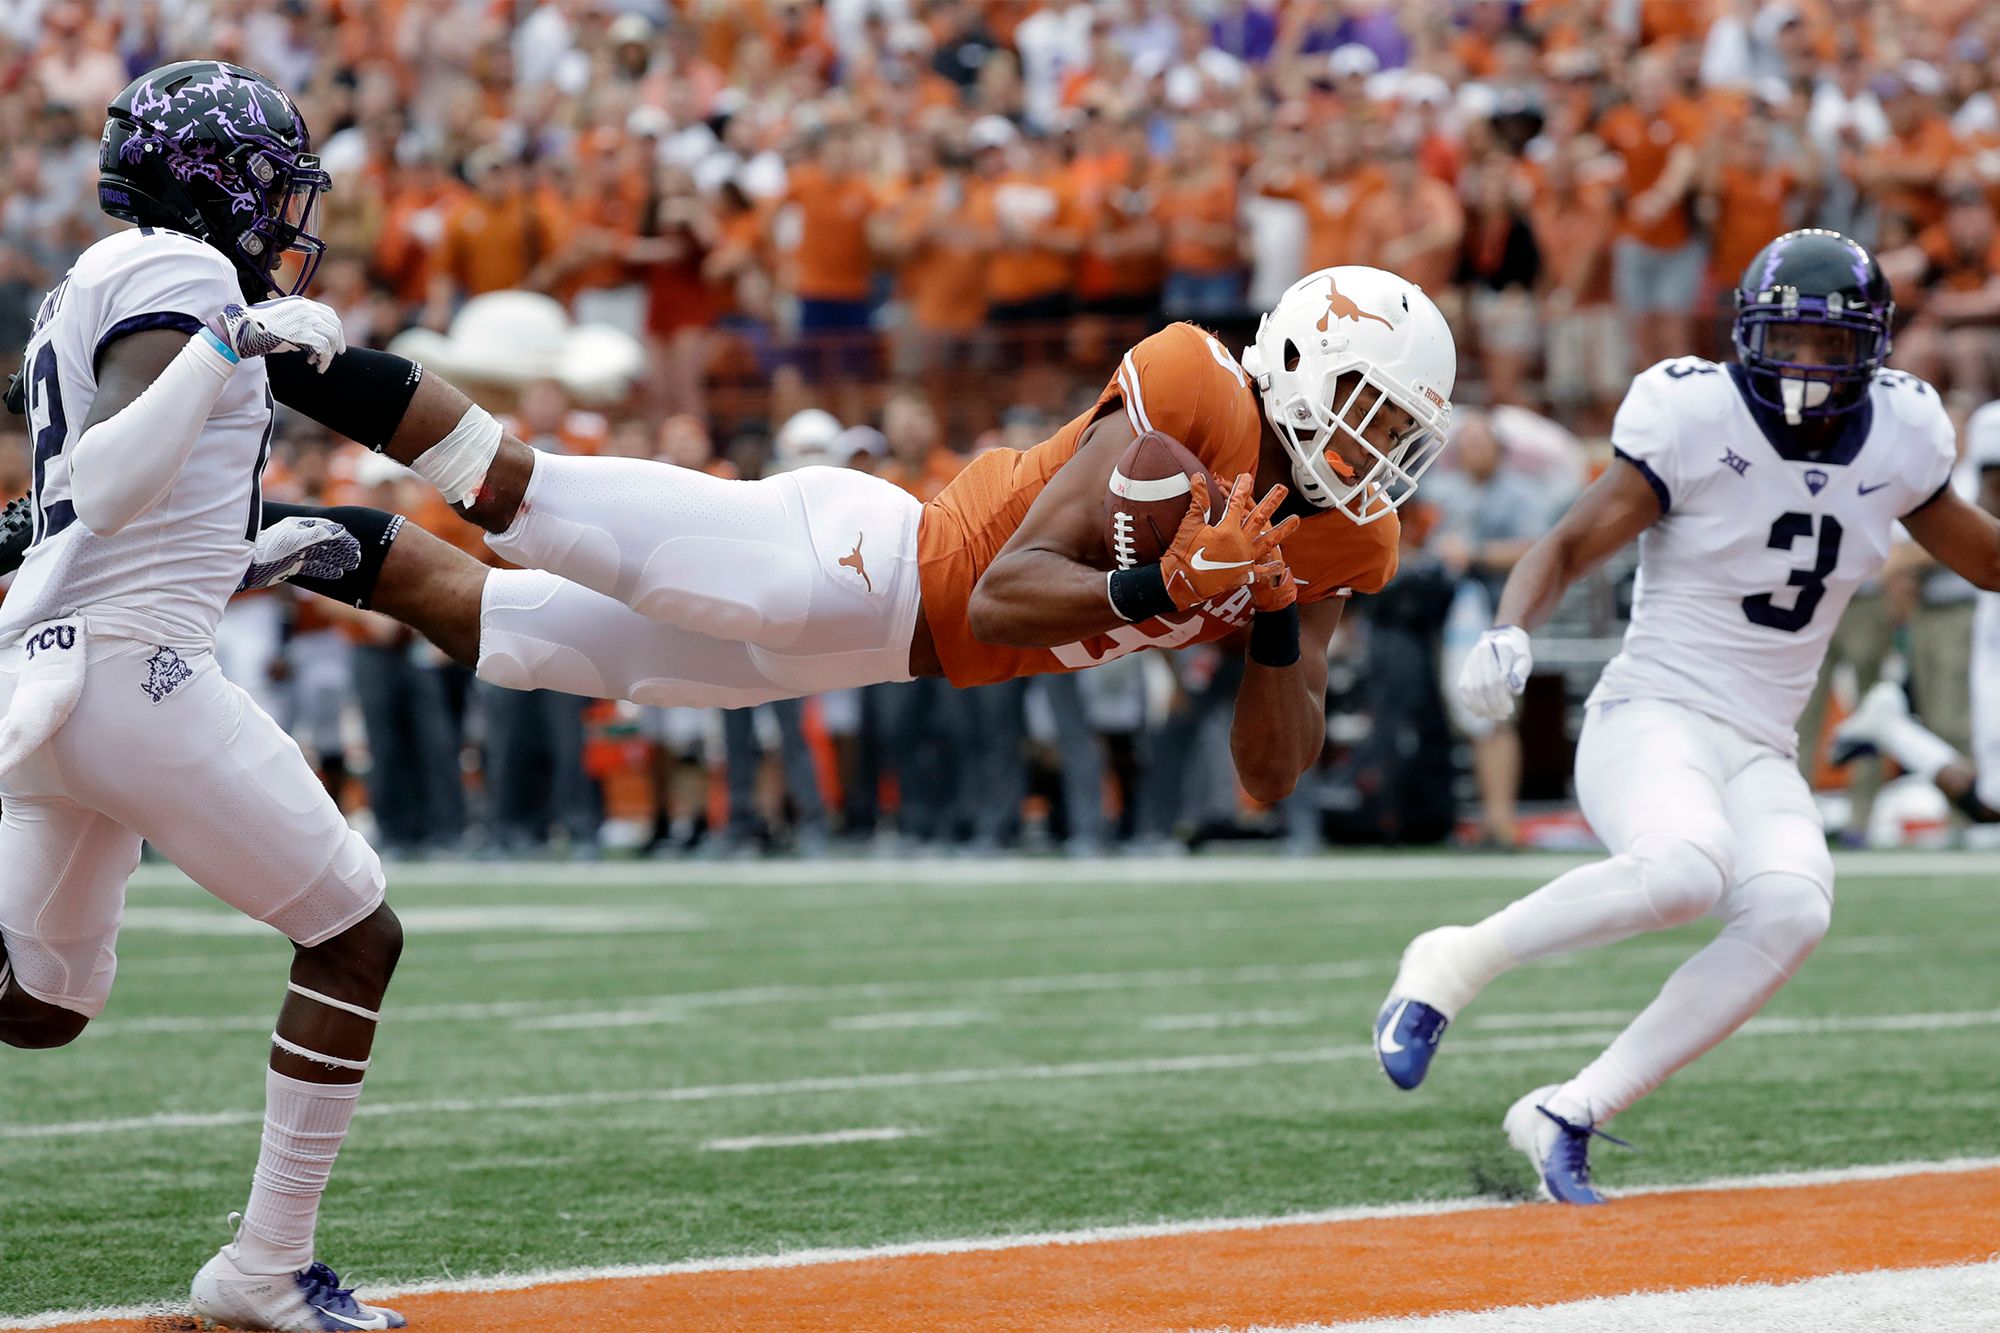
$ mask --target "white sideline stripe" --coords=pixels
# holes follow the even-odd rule
[[[892,1141],[929,1136],[930,1130],[892,1127],[860,1128],[809,1134],[771,1135],[711,1139],[700,1145],[702,1152],[734,1152],[773,1148],[823,1146]]]
[[[406,933],[423,935],[491,933],[606,934],[633,932],[686,932],[703,930],[709,925],[706,916],[667,906],[612,907],[582,903],[551,903],[494,906],[397,905],[397,915]],[[227,909],[127,906],[121,924],[122,932],[147,931],[179,935],[228,937],[276,935],[276,931],[265,923]]]
[[[371,1291],[382,1298],[430,1294],[504,1292],[565,1283],[674,1276],[703,1273],[756,1271],[912,1257],[949,1255],[1173,1237],[1218,1232],[1258,1231],[1332,1223],[1385,1220],[1539,1206],[1498,1202],[1486,1197],[1358,1206],[1303,1213],[1107,1226],[1066,1231],[910,1242],[867,1248],[820,1248],[765,1255],[718,1256],[663,1264],[599,1266],[451,1278],[445,1280],[369,1283]],[[1667,1194],[1754,1188],[1793,1188],[1922,1175],[1977,1172],[2000,1168],[2000,1156],[1905,1162],[1744,1177],[1722,1177],[1622,1192]],[[0,1321],[0,1330],[36,1329],[89,1320],[134,1319],[164,1312],[160,1305],[50,1312]]]
[[[1304,1325],[1254,1326],[1248,1333],[1600,1333],[1609,1328],[1624,1333],[1678,1333],[1691,1329],[1867,1329],[1874,1333],[1939,1333],[1946,1330],[1992,1330],[2000,1303],[2000,1264],[1989,1263],[1938,1268],[1892,1269],[1827,1276],[1790,1283],[1740,1284],[1594,1298],[1554,1305],[1501,1307],[1483,1311]]]
[[[1258,1009],[1246,1011],[1151,1016],[1143,1020],[1141,1029],[1149,1031],[1204,1031],[1251,1027],[1297,1026],[1313,1020],[1313,1016],[1303,1010],[1291,1009]]]
[[[1557,1013],[1512,1013],[1472,1014],[1467,1024],[1472,1027],[1504,1030],[1558,1028],[1630,1021],[1636,1010],[1607,1010],[1570,1011]]]
[[[549,1027],[625,1026],[682,1021],[687,1010],[777,1004],[815,1004],[895,1000],[929,996],[994,995],[1017,996],[1109,992],[1163,988],[1353,980],[1388,976],[1394,961],[1349,961],[1303,964],[1257,964],[1226,968],[1156,969],[924,981],[863,982],[759,986],[631,997],[621,1008],[562,1012],[560,1001],[508,1001],[389,1006],[384,1020],[391,1024],[426,1021],[484,1021],[509,1018],[550,1019]],[[85,1031],[99,1036],[258,1030],[268,1025],[268,1016],[189,1016],[96,1020]]]
[[[990,1021],[991,1015],[983,1011],[957,1009],[948,1010],[888,1012],[840,1016],[830,1019],[827,1026],[834,1031],[867,1031],[962,1027]]]
[[[933,889],[1002,885],[1024,887],[1088,888],[1120,885],[1203,884],[1239,878],[1275,883],[1406,883],[1440,881],[1475,883],[1545,880],[1602,855],[1582,852],[1485,856],[1458,854],[1331,854],[1302,858],[1229,854],[1168,857],[919,859],[886,861],[836,859],[731,863],[598,862],[573,864],[442,861],[393,866],[390,891],[431,887],[554,885],[580,890],[595,886],[698,887],[924,886]],[[2000,876],[2000,852],[1840,852],[1833,855],[1838,877],[1903,880]],[[168,864],[142,864],[129,884],[137,890],[194,889],[192,881]]]
[[[787,1097],[806,1094],[1234,1071],[1373,1059],[1372,1043],[1260,1052],[1230,1052],[1047,1064],[808,1077],[791,1080],[469,1099],[360,1103],[360,1116],[454,1115]],[[2000,1025],[2000,1009],[1916,1014],[1752,1020],[1736,1035],[1749,1036],[1935,1030]],[[137,1117],[0,1125],[0,1140],[82,1137],[138,1131],[208,1128],[262,1123],[262,1111],[245,1109],[197,1113],[161,1113]],[[1616,1028],[1530,1036],[1506,1036],[1453,1043],[1454,1059],[1604,1045],[1618,1035]]]

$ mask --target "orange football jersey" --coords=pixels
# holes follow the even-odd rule
[[[1256,471],[1264,428],[1257,393],[1237,361],[1212,335],[1189,323],[1176,323],[1133,346],[1095,404],[1043,443],[1025,451],[995,450],[979,456],[924,508],[918,537],[923,607],[945,674],[958,687],[988,684],[1021,676],[1082,669],[1149,647],[1175,648],[1224,636],[1248,623],[1252,597],[1247,589],[1181,614],[1130,625],[1055,649],[1002,647],[981,642],[972,635],[966,614],[973,588],[1023,520],[1050,477],[1076,454],[1087,426],[1114,406],[1124,409],[1135,432],[1157,430],[1179,441],[1203,461],[1224,489],[1241,473]],[[1307,515],[1283,548],[1305,604],[1352,591],[1377,592],[1396,568],[1399,528],[1394,514],[1362,526],[1330,509]]]

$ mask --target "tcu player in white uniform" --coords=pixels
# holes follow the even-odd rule
[[[1907,771],[1934,784],[1968,817],[1978,823],[2000,823],[2000,594],[1980,592],[1976,604],[1970,669],[1974,754],[1965,757],[1913,717],[1902,685],[1882,680],[1863,697],[1856,711],[1834,731],[1832,758],[1841,765],[1872,751],[1885,752]],[[2000,402],[1992,402],[1974,412],[1966,425],[1968,459],[1977,470],[1979,506],[2000,516]]]
[[[334,312],[294,294],[273,298],[280,262],[293,255],[293,293],[308,282],[320,244],[303,230],[325,179],[292,100],[255,73],[211,61],[166,66],[135,81],[110,105],[102,148],[101,204],[111,215],[142,224],[91,246],[42,304],[21,377],[33,448],[33,542],[0,617],[0,705],[8,716],[0,751],[0,1040],[30,1048],[69,1042],[107,1002],[126,884],[146,839],[216,897],[287,935],[297,948],[270,1051],[262,1148],[239,1233],[194,1278],[193,1313],[243,1329],[377,1329],[403,1326],[400,1315],[359,1304],[312,1252],[318,1204],[359,1095],[381,1003],[402,943],[377,856],[348,826],[290,738],[217,668],[211,646],[224,603],[246,578],[261,525],[260,477],[272,442],[273,398],[265,355],[302,352],[323,372],[344,348]]]
[[[1572,583],[1636,537],[1641,542],[1637,593],[1625,642],[1589,699],[1575,763],[1579,802],[1611,857],[1576,869],[1473,926],[1435,929],[1412,941],[1376,1025],[1377,1057],[1394,1083],[1412,1089],[1424,1078],[1445,1027],[1492,980],[1522,963],[1715,916],[1722,932],[1684,964],[1609,1048],[1568,1082],[1529,1091],[1505,1115],[1508,1139],[1531,1159],[1550,1197],[1579,1204],[1603,1201],[1589,1180],[1588,1145],[1605,1123],[1736,1029],[1772,996],[1812,952],[1829,925],[1834,877],[1817,809],[1796,764],[1796,721],[1816,680],[1834,624],[1857,586],[1883,567],[1898,520],[1941,561],[1984,588],[2000,590],[2000,524],[1950,491],[1954,432],[1935,391],[1917,378],[1884,369],[1893,303],[1878,265],[1860,245],[1833,232],[1806,230],[1777,237],[1750,265],[1736,294],[1735,365],[1685,358],[1659,363],[1636,378],[1612,428],[1617,460],[1512,572],[1491,628],[1459,677],[1461,699],[1479,716],[1506,717],[1532,669],[1528,632],[1544,622]]]

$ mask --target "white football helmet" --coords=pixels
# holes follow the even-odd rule
[[[1267,420],[1291,452],[1296,487],[1315,506],[1340,509],[1361,525],[1399,509],[1445,445],[1456,366],[1454,338],[1440,311],[1418,286],[1389,272],[1364,266],[1341,266],[1315,271],[1293,284],[1261,321],[1253,344],[1245,350],[1241,363],[1260,392]],[[1386,452],[1371,445],[1363,433],[1385,401],[1406,411],[1414,424],[1395,437]],[[1373,465],[1359,475],[1329,447],[1343,434],[1358,443]],[[1336,403],[1336,383],[1342,375],[1353,377]]]

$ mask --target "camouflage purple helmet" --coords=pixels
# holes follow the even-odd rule
[[[1894,307],[1890,286],[1874,256],[1865,247],[1838,232],[1802,228],[1774,238],[1748,265],[1735,293],[1734,344],[1752,396],[1769,408],[1806,417],[1830,417],[1853,409],[1867,398],[1868,386],[1889,355]],[[1827,332],[1813,336],[1814,345],[1825,350],[1821,359],[1804,360],[1791,350],[1804,334],[1799,325],[1813,326]]]
[[[99,206],[112,217],[192,234],[226,253],[244,277],[246,295],[297,294],[309,284],[325,246],[310,230],[319,194],[331,185],[310,145],[310,135],[294,101],[267,78],[248,69],[215,61],[184,61],[160,67],[136,79],[109,105],[100,148]],[[278,286],[277,269],[288,253],[299,256],[297,273],[287,289]]]

